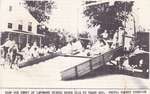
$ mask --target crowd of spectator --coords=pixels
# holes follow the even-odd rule
[[[110,35],[107,30],[105,30],[94,39],[91,39],[91,37],[87,32],[84,34],[78,34],[78,35],[76,38],[74,35],[67,33],[59,31],[57,32],[59,37],[58,37],[57,41],[53,42],[53,43],[41,46],[37,46],[37,44],[35,41],[32,45],[28,43],[26,43],[26,45],[23,49],[19,50],[18,45],[14,40],[7,39],[5,43],[4,44],[0,46],[1,52],[1,58],[3,58],[4,62],[8,62],[10,64],[10,68],[12,68],[13,65],[16,65],[21,62],[25,62],[31,59],[49,55],[49,54],[54,53],[66,55],[70,55],[87,56],[94,57],[98,55],[100,55],[111,50],[123,45],[123,36],[125,33],[124,29],[120,27],[119,28],[117,32],[116,31],[112,39],[109,38]],[[128,46],[130,51],[133,45],[132,44],[132,43]]]
[[[1,57],[0,57],[3,61],[2,63],[11,65],[10,66],[10,68],[13,68],[13,66],[18,66],[18,63],[25,62],[31,59],[36,58],[43,56],[45,56],[52,53],[56,51],[56,49],[54,44],[49,44],[49,46],[40,46],[42,47],[37,46],[37,43],[35,42],[32,44],[34,45],[30,45],[28,42],[26,45],[23,49],[19,50],[18,45],[14,40],[7,39],[5,43],[4,44],[0,46]]]

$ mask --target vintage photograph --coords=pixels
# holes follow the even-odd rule
[[[150,0],[0,0],[0,87],[3,88],[149,88],[149,54],[150,56],[149,45],[150,23],[149,21],[150,13],[149,14],[150,6]]]

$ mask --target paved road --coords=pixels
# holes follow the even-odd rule
[[[86,58],[82,58],[66,57],[62,57],[60,56],[46,61],[41,63],[26,67],[18,70],[16,69],[11,70],[8,66],[0,66],[0,86],[5,87],[44,87],[55,88],[53,87],[62,88],[62,87],[69,88],[108,88],[128,88],[147,88],[149,84],[149,80],[147,79],[136,77],[120,74],[112,74],[100,75],[94,74],[95,76],[85,78],[76,80],[66,81],[62,81],[60,76],[60,72],[68,67],[70,67],[85,61],[88,59]]]

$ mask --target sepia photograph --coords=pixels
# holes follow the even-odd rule
[[[150,11],[150,0],[0,0],[0,88],[108,88],[125,89],[132,88],[149,89],[149,56],[150,54],[149,47],[150,21],[149,23]],[[31,94],[29,93],[10,93],[6,92],[3,94]],[[149,94],[147,93],[120,93],[123,94]],[[48,93],[30,93],[33,94],[50,94]],[[110,94],[121,94],[119,93],[107,93]],[[91,94],[95,93],[87,93]],[[106,93],[98,93],[102,94]]]

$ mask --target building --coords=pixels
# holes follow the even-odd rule
[[[37,26],[40,24],[37,21],[29,12],[24,6],[25,5],[23,0],[0,0],[0,36],[1,42],[0,44],[3,44],[5,42],[6,38],[13,39],[19,44],[20,49],[24,47],[27,44],[25,43],[30,43],[31,45],[34,41],[38,41],[37,42],[39,46],[41,44],[41,40],[43,36],[42,34],[38,34],[37,31]]]

